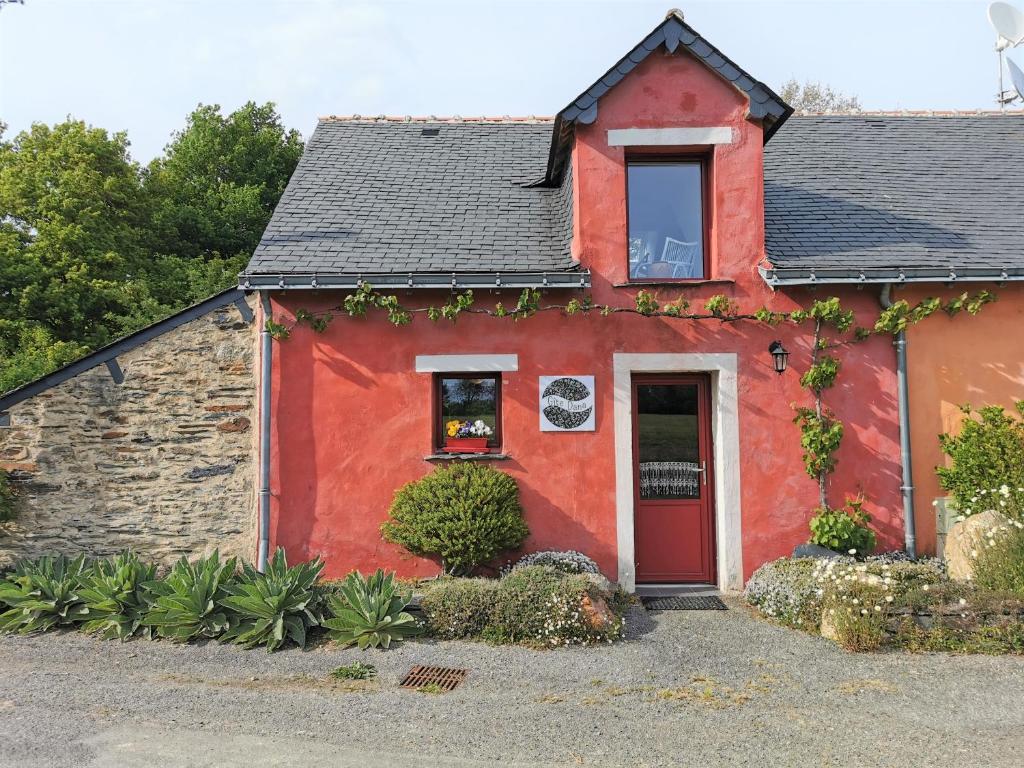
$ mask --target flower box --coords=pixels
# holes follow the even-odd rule
[[[487,453],[489,450],[487,445],[488,437],[446,437],[443,449],[445,453],[456,453],[479,454]]]

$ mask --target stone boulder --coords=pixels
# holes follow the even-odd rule
[[[982,544],[987,532],[1001,525],[1007,525],[1009,521],[1002,515],[994,511],[988,511],[969,517],[954,524],[947,534],[943,553],[949,578],[955,581],[969,581],[973,579],[975,554]]]
[[[615,591],[615,586],[605,577],[602,574],[586,573],[579,574],[589,581],[603,593],[605,593],[609,595]]]
[[[615,615],[609,606],[606,599],[599,595],[585,595],[581,604],[581,610],[589,626],[596,631],[605,631],[611,628],[617,620]]]
[[[839,636],[834,624],[832,615],[829,613],[829,609],[826,608],[822,613],[820,621],[820,633],[822,637],[838,643]]]

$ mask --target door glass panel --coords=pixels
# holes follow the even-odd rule
[[[700,497],[703,469],[699,453],[698,404],[698,386],[694,384],[644,384],[636,386],[640,495],[641,499],[695,499]]]

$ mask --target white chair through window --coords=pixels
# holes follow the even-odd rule
[[[702,261],[699,241],[689,242],[683,241],[670,237],[666,237],[662,255],[662,260],[673,265],[672,277],[677,278],[697,278],[702,277]]]

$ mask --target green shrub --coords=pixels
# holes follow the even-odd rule
[[[981,654],[1024,654],[1024,622],[1011,620],[992,624],[975,624],[968,622],[956,622],[941,621],[926,630],[908,617],[899,624],[893,640],[894,645],[911,652],[935,652]]]
[[[457,578],[438,580],[428,587],[421,601],[421,608],[428,621],[431,633],[438,638],[449,640],[480,637],[489,624],[498,584],[495,580]]]
[[[813,558],[782,558],[764,564],[753,573],[745,588],[745,597],[748,603],[756,607],[764,615],[788,625],[810,630],[817,628],[821,613],[820,597],[818,593],[820,585],[816,576],[820,562]]]
[[[6,606],[7,610],[0,614],[0,632],[30,633],[65,626],[72,626],[87,620],[88,610],[79,593],[84,575],[90,566],[83,555],[73,558],[44,556],[36,560],[25,560],[17,563],[5,582],[0,582],[0,606]]]
[[[144,626],[153,627],[159,636],[177,641],[186,641],[199,638],[216,638],[230,627],[228,615],[219,603],[230,594],[224,589],[235,578],[236,562],[234,558],[221,562],[219,552],[215,550],[211,555],[191,563],[184,558],[178,561],[163,580],[147,582],[146,586],[155,596],[153,605],[143,621]]]
[[[984,407],[977,412],[979,419],[971,418],[974,413],[970,406],[963,406],[964,417],[959,435],[945,434],[938,436],[942,449],[952,460],[952,466],[936,469],[942,487],[950,492],[962,514],[970,515],[984,510],[976,505],[979,489],[997,488],[1005,484],[1014,502],[1014,508],[1018,515],[1024,514],[1024,420],[1006,412],[1003,408],[996,406]],[[1016,404],[1018,412],[1024,416],[1024,400]]]
[[[445,574],[467,575],[502,551],[519,547],[529,533],[523,518],[516,482],[508,475],[479,463],[457,462],[437,469],[433,473],[398,490],[390,509],[390,518],[381,527],[383,537],[419,556],[439,556]]]
[[[350,573],[338,587],[338,593],[329,597],[329,607],[333,617],[322,622],[330,631],[330,637],[346,646],[354,644],[361,649],[381,647],[388,648],[393,641],[398,641],[421,633],[423,629],[419,622],[405,610],[411,599],[411,594],[398,594],[393,573],[385,574],[383,570],[379,569],[367,579],[357,572]]]
[[[118,639],[123,641],[137,634],[151,636],[153,629],[142,624],[155,596],[146,585],[156,579],[156,566],[141,562],[135,553],[125,552],[111,559],[100,559],[94,563],[91,571],[83,575],[79,596],[84,603],[87,613],[87,619],[82,626],[83,631],[100,635],[104,639]]]
[[[15,505],[16,493],[10,482],[9,474],[4,470],[0,470],[0,522],[2,522],[13,519],[15,515]]]
[[[586,576],[565,574],[548,567],[530,566],[515,570],[496,582],[477,579],[442,579],[429,586],[421,605],[433,632],[441,638],[475,638],[497,643],[517,643],[544,647],[612,641],[622,636],[624,625],[621,617],[622,605],[612,596],[604,594]],[[610,609],[609,623],[596,627],[584,607],[589,604],[595,616],[602,602]]]
[[[235,642],[248,648],[263,644],[272,653],[289,639],[301,648],[305,647],[308,630],[320,624],[321,616],[319,605],[320,597],[314,586],[324,565],[320,558],[289,567],[284,549],[278,548],[264,573],[257,572],[250,564],[246,563],[237,581],[223,586],[228,596],[220,600],[220,604],[230,612],[230,626],[221,637],[223,641]]]
[[[872,552],[876,544],[876,535],[867,525],[870,521],[870,517],[862,508],[862,500],[847,500],[845,508],[831,509],[826,507],[818,508],[815,515],[809,522],[811,533],[810,542],[840,552],[864,556]]]
[[[986,590],[1007,592],[1024,596],[1024,522],[1014,520],[1008,525],[1002,525],[990,530],[982,540],[978,542],[977,555],[974,559],[974,581],[977,586]]]

